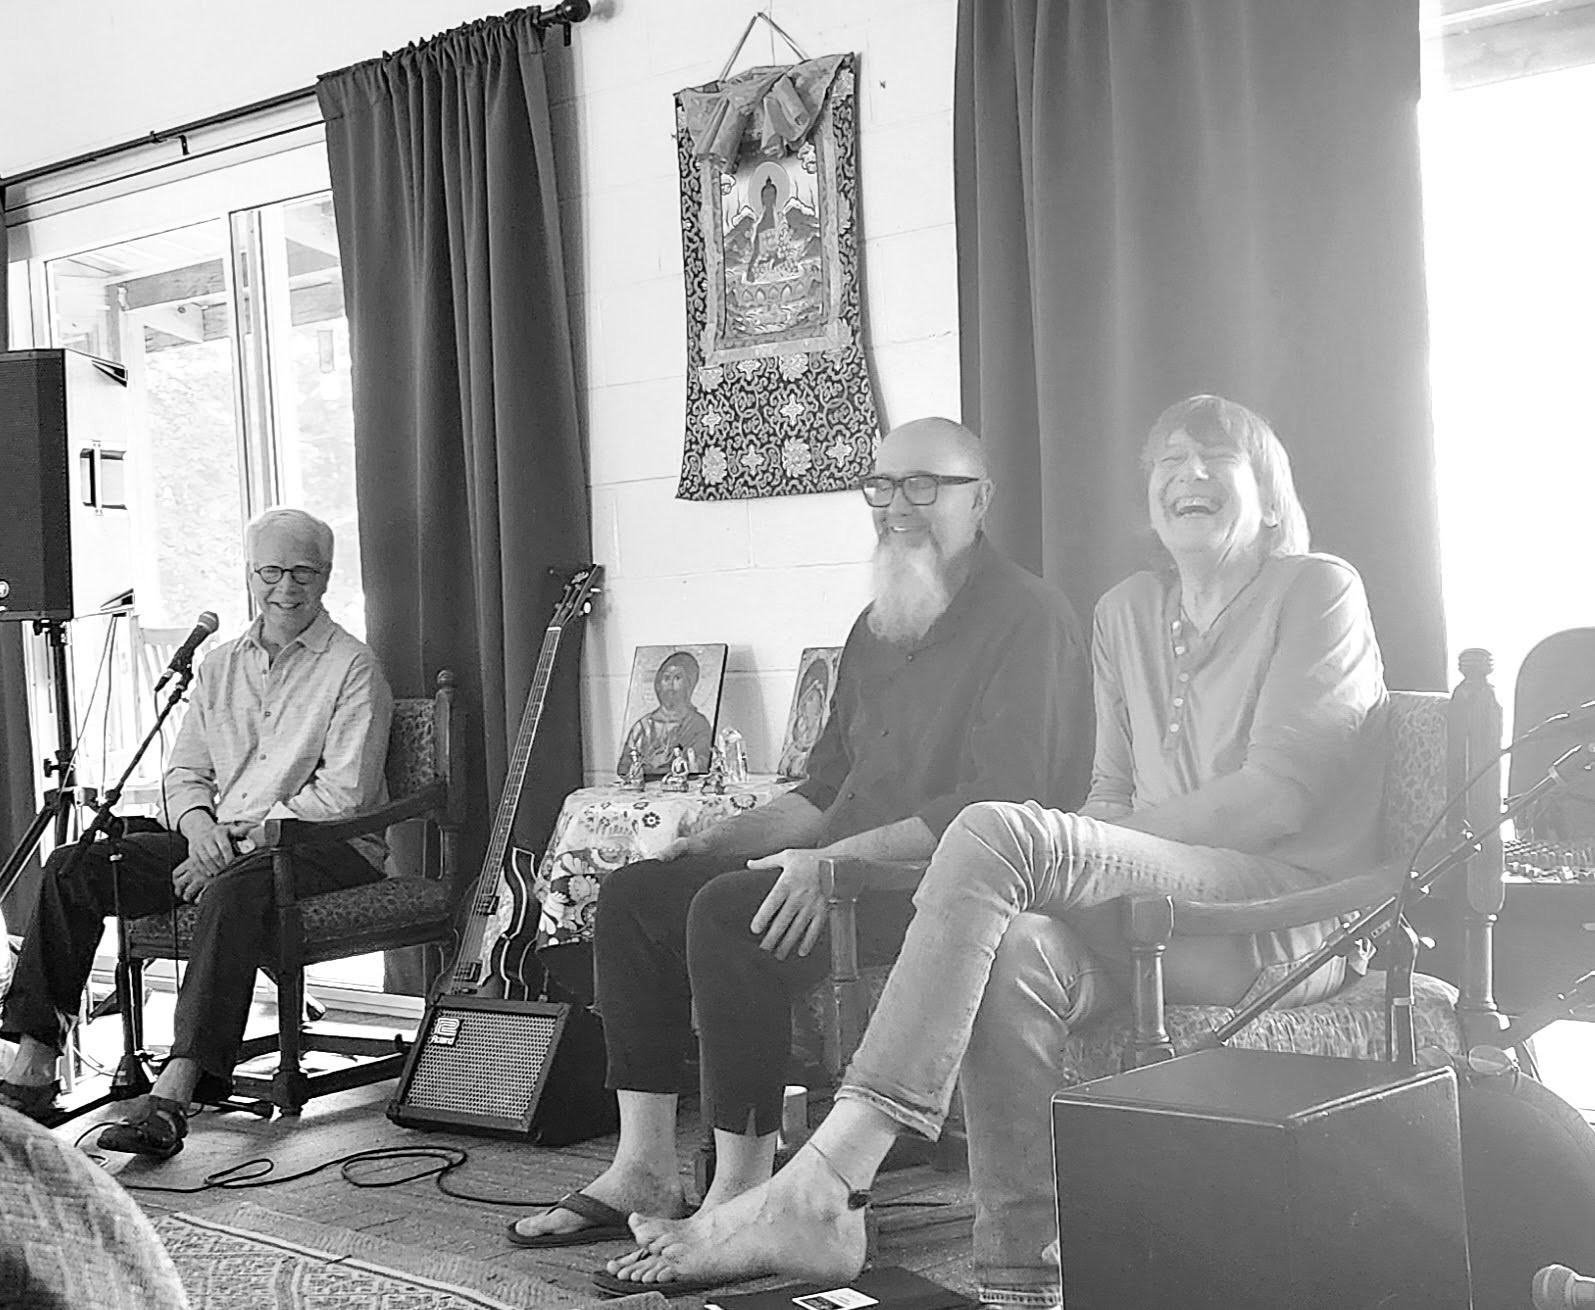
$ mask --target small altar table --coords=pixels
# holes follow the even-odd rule
[[[664,792],[659,781],[650,781],[642,793],[616,784],[578,789],[566,797],[533,885],[541,908],[535,944],[541,948],[591,941],[598,890],[607,872],[653,856],[675,838],[696,834],[726,817],[768,801],[798,784],[766,775],[753,775],[743,784],[727,784],[724,794],[698,791],[699,779],[692,779],[686,792]]]

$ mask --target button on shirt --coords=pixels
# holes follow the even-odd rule
[[[866,610],[853,625],[842,654],[832,712],[809,758],[809,775],[797,792],[826,813],[825,843],[917,815],[938,836],[965,805],[982,800],[1037,800],[1048,806],[1073,808],[1084,793],[1089,770],[1091,731],[1088,659],[1078,620],[1063,593],[1000,556],[983,537],[977,539],[969,576],[946,610],[920,641],[904,648],[879,639],[869,630]]]
[[[165,776],[166,806],[173,828],[191,808],[210,808],[221,823],[281,818],[331,822],[382,805],[387,798],[384,768],[394,700],[375,653],[322,613],[272,661],[260,638],[261,622],[258,618],[244,634],[214,650],[201,664]],[[351,844],[379,869],[385,864],[386,846],[380,834],[356,838]]]
[[[1360,578],[1350,565],[1330,555],[1271,558],[1203,633],[1182,616],[1177,575],[1141,572],[1112,589],[1098,602],[1092,651],[1098,733],[1090,803],[1145,809],[1194,791],[1217,778],[1248,767],[1296,783],[1311,800],[1310,816],[1299,831],[1282,838],[1266,855],[1331,880],[1370,869],[1378,860],[1378,822],[1384,781],[1386,696],[1381,659]]]

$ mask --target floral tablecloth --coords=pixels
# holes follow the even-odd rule
[[[663,792],[659,782],[649,782],[644,793],[614,785],[577,789],[566,798],[533,885],[541,909],[535,944],[540,948],[590,941],[599,886],[607,872],[652,856],[677,837],[692,835],[737,812],[762,804],[797,784],[777,781],[772,775],[754,775],[744,784],[728,784],[724,794],[700,792],[695,778],[688,792]]]

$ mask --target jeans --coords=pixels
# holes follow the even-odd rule
[[[669,862],[645,861],[623,867],[604,878],[596,911],[594,946],[598,1006],[603,1018],[608,1061],[606,1085],[613,1089],[672,1093],[679,1090],[693,1039],[692,1016],[696,1008],[707,1119],[715,1129],[742,1134],[769,1134],[778,1130],[791,1041],[792,996],[826,976],[831,958],[825,932],[805,958],[792,951],[783,961],[763,949],[747,925],[777,878],[776,870],[750,870],[721,856],[687,856]],[[902,897],[862,895],[858,911],[860,957],[869,963],[894,959],[911,912]]]
[[[123,917],[132,918],[163,912],[179,904],[170,873],[187,855],[187,842],[177,833],[143,831],[125,837],[117,889],[113,883],[109,843],[94,841],[69,870],[70,845],[51,853],[0,1021],[0,1037],[28,1036],[61,1050],[75,1018],[107,916],[114,913],[118,889]],[[171,1058],[194,1058],[205,1072],[229,1081],[248,1017],[256,969],[271,954],[276,922],[270,853],[258,852],[239,857],[208,884],[200,898],[190,960],[176,1002]],[[296,888],[303,897],[377,881],[384,875],[345,842],[302,848],[295,853]]]
[[[937,1137],[961,1068],[975,1204],[974,1253],[983,1299],[1014,1305],[1051,1305],[1058,1300],[1058,1270],[1042,1251],[1057,1236],[1050,1137],[1050,1096],[1061,1084],[1058,1056],[1069,1031],[1090,1017],[1122,1004],[1131,960],[1112,900],[1132,892],[1218,900],[1248,899],[1318,886],[1316,875],[1260,856],[1173,842],[1033,803],[983,802],[967,807],[946,831],[914,898],[916,912],[899,957],[837,1097],[866,1101],[909,1130]],[[1173,1002],[1233,1004],[1317,948],[1337,925],[1326,923],[1263,936],[1177,940],[1164,957],[1167,994]],[[1285,998],[1300,1005],[1332,995],[1343,983],[1343,961],[1335,960]]]

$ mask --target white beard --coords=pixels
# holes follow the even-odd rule
[[[920,640],[948,606],[952,598],[946,583],[944,558],[936,544],[928,540],[911,545],[889,535],[878,542],[873,558],[874,602],[866,619],[872,634],[894,645],[905,646]]]

